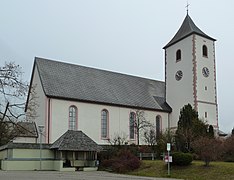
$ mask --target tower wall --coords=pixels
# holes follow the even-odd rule
[[[215,54],[215,46],[214,41],[205,38],[200,36],[196,35],[196,41],[195,45],[196,53],[197,75],[196,73],[197,79],[196,88],[197,94],[197,98],[195,103],[197,110],[199,114],[199,118],[203,119],[207,123],[212,125],[217,128],[218,126],[218,122],[217,101],[216,78]],[[203,68],[208,68],[209,72],[209,73],[208,77],[204,76],[203,72]],[[202,47],[205,45],[207,48],[207,56],[203,56]]]
[[[168,104],[172,107],[172,112],[170,115],[170,126],[172,127],[176,127],[179,119],[180,110],[184,105],[189,103],[192,105],[194,104],[193,89],[193,53],[192,55],[193,49],[193,38],[194,37],[190,36],[186,38],[171,46],[166,49],[165,50],[165,68],[166,96],[166,100]],[[177,71],[182,71],[183,75],[181,79],[182,80],[176,80],[175,76]],[[176,54],[177,50],[181,50],[181,60],[177,61],[176,58]]]
[[[168,104],[172,107],[172,112],[170,115],[170,125],[172,128],[177,127],[177,123],[179,119],[180,110],[184,105],[191,104],[198,112],[200,120],[201,119],[207,123],[213,125],[216,129],[218,126],[217,97],[216,90],[216,79],[215,56],[215,50],[214,41],[195,34],[189,36],[166,48],[165,51],[165,71],[166,93],[166,100]],[[180,70],[183,74],[180,80],[176,79],[176,73]],[[181,59],[176,61],[176,53],[179,49],[181,52]],[[203,56],[203,45],[205,45],[207,49],[207,56]],[[203,69],[205,68],[208,69],[208,76],[204,75]]]

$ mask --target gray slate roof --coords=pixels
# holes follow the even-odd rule
[[[38,68],[39,74],[45,95],[50,97],[66,99],[105,104],[122,106],[136,108],[142,108],[162,111],[171,112],[171,109],[165,101],[165,83],[163,82],[144,78],[118,73],[102,70],[92,68],[45,59],[36,57],[35,60],[35,64]]]
[[[95,142],[85,134],[81,131],[77,131],[69,130],[68,131],[64,133],[61,137],[52,144],[51,149],[55,149],[65,151],[99,151],[103,149]]]
[[[192,34],[196,34],[209,39],[215,41],[216,41],[215,39],[207,35],[198,28],[193,21],[189,15],[187,13],[187,15],[184,20],[181,26],[175,35],[172,39],[164,48],[164,49],[170,46],[187,37]]]
[[[38,143],[16,143],[10,142],[2,146],[0,146],[0,151],[6,149],[40,149],[40,144]],[[42,149],[48,149],[50,148],[50,144],[42,144]]]
[[[20,121],[22,122],[17,122],[15,126],[15,130],[17,131],[17,137],[33,137],[37,138],[38,136],[38,134],[35,122],[26,122]]]
[[[15,121],[11,120],[11,122],[7,116],[5,119],[6,120],[1,123],[4,123],[6,125],[9,131],[10,132],[11,132],[12,137],[30,137],[37,138],[38,136],[38,134],[35,122],[29,122],[21,121],[17,122],[15,119]],[[1,119],[1,114],[0,117]]]

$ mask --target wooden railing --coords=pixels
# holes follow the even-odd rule
[[[156,158],[156,153],[139,153],[138,156],[140,160],[147,158],[148,159],[155,160]]]

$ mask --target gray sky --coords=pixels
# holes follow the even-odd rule
[[[130,74],[158,80],[164,80],[164,52],[162,48],[174,35],[180,26],[186,15],[186,0],[77,0],[0,0],[0,64],[2,65],[4,61],[13,61],[22,66],[25,73],[24,77],[29,82],[33,63],[35,56],[64,61],[76,64]],[[197,26],[204,32],[210,36],[217,39],[216,48],[217,86],[218,91],[219,121],[220,129],[225,131],[230,132],[234,126],[232,107],[232,102],[234,102],[234,84],[232,80],[234,59],[233,53],[234,29],[234,0],[217,1],[211,0],[189,0],[189,14]]]

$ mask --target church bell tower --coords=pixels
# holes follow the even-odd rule
[[[163,48],[165,51],[165,72],[166,94],[166,101],[172,108],[172,112],[170,115],[170,128],[176,128],[180,113],[180,110],[184,105],[191,104],[199,114],[199,118],[206,122],[207,124],[212,125],[216,130],[218,127],[218,112],[217,101],[216,78],[215,55],[215,39],[202,32],[195,24],[187,12],[187,14],[181,26],[178,31],[168,44]]]

